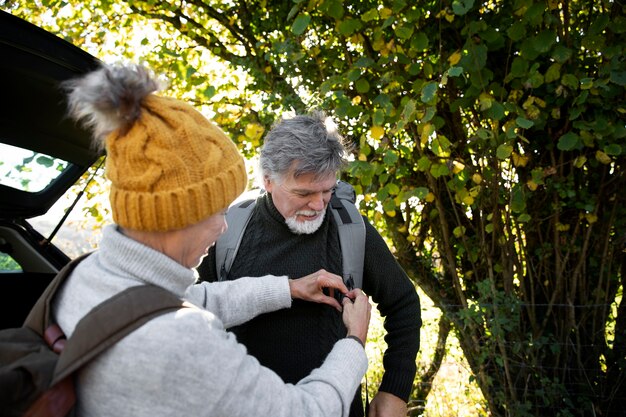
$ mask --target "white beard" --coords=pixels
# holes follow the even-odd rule
[[[285,219],[286,224],[293,233],[298,234],[311,234],[318,230],[323,222],[325,215],[325,211],[299,211],[293,216]],[[320,216],[313,220],[309,221],[305,221],[301,222],[296,220],[297,215],[304,215],[309,216],[318,214]]]

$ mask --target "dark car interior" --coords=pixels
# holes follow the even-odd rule
[[[54,168],[55,177],[40,190],[20,189],[2,182],[7,173],[0,180],[0,255],[5,265],[0,271],[0,328],[21,326],[29,310],[57,271],[69,261],[69,257],[58,249],[28,223],[29,218],[42,215],[102,156],[90,147],[91,135],[65,117],[66,109],[63,93],[59,85],[63,81],[92,70],[101,64],[96,58],[62,39],[4,11],[0,11],[0,72],[3,82],[0,116],[0,165],[13,169],[11,156],[3,153],[10,149],[25,149],[36,155],[44,155]]]

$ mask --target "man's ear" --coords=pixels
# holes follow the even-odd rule
[[[274,182],[270,179],[270,176],[266,174],[263,178],[264,188],[267,192],[272,193],[273,189]]]

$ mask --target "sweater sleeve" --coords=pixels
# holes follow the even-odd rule
[[[291,298],[288,280],[286,276],[276,276],[268,275],[261,277],[249,278],[247,277],[232,281],[216,282],[203,282],[193,285],[187,290],[185,299],[214,313],[224,324],[227,328],[241,324],[260,314],[291,307]]]
[[[411,392],[416,370],[415,360],[420,344],[421,313],[419,299],[414,285],[400,266],[382,238],[371,224],[366,219],[366,247],[365,252],[363,289],[377,305],[380,315],[384,318],[385,338],[388,347],[384,353],[383,359],[384,373],[379,390],[390,393],[402,399],[407,401]]]
[[[351,402],[367,368],[367,360],[363,346],[351,339],[338,340],[320,367],[295,384],[285,383],[275,372],[263,366],[238,343],[234,334],[226,331],[218,318],[209,311],[189,308],[157,317],[133,332],[85,366],[80,372],[78,388],[80,415],[132,415],[138,417],[163,417],[177,415],[206,417],[215,416],[245,417],[254,416],[292,417],[296,416],[309,417],[348,416]]]

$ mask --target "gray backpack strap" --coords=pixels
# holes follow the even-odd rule
[[[350,288],[362,288],[365,245],[365,226],[363,218],[354,204],[356,197],[354,189],[350,184],[339,180],[330,202],[331,210],[338,228],[343,261],[343,275],[344,283]],[[229,209],[226,216],[228,227],[227,231],[217,240],[215,248],[216,269],[219,281],[226,280],[238,250],[246,227],[248,223],[255,205],[256,199],[249,199],[237,200]]]
[[[353,187],[349,184],[339,180],[330,202],[331,210],[338,229],[343,262],[343,276],[344,282],[349,289],[356,288],[362,288],[365,245],[365,238],[366,232],[363,218],[355,205],[356,195]]]
[[[226,215],[226,220],[228,227],[226,232],[216,242],[215,249],[216,269],[219,281],[223,281],[227,279],[229,272],[238,250],[244,233],[256,203],[256,198],[259,194],[259,190],[254,190],[243,195],[243,199],[238,199],[230,206]]]

